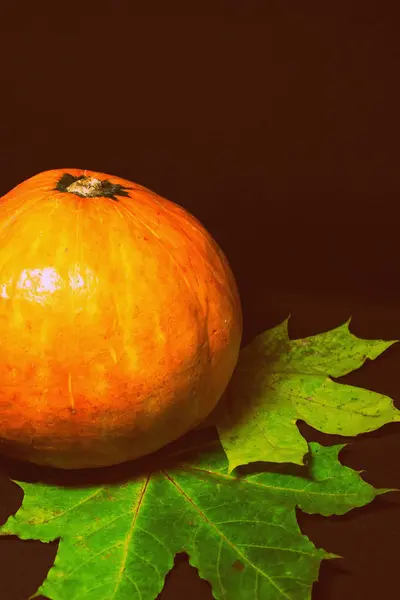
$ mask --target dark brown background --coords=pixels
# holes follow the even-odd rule
[[[399,238],[399,36],[394,4],[360,2],[217,2],[210,3],[165,3],[137,6],[132,2],[66,4],[57,14],[51,4],[15,4],[2,11],[0,38],[1,85],[0,194],[41,170],[64,167],[86,168],[121,176],[145,185],[187,208],[204,223],[225,251],[237,277],[243,303],[246,343],[257,333],[282,321],[291,312],[290,333],[295,338],[334,328],[352,315],[351,331],[362,337],[400,339]],[[345,558],[321,564],[320,582],[314,586],[313,600],[369,600],[398,598],[398,539],[400,535],[400,494],[393,493],[343,517],[327,519],[298,513],[301,526],[314,543]],[[42,582],[54,558],[57,545],[2,538],[0,542],[0,596],[2,600],[26,600]],[[375,486],[400,487],[400,424],[363,437],[340,454],[344,463],[365,470],[364,478]],[[400,409],[400,345],[395,345],[377,360],[342,381],[391,395]],[[170,574],[160,600],[179,597],[212,600],[210,589],[180,557],[180,566]],[[21,498],[5,475],[33,477],[29,466],[1,461],[0,523],[18,509]],[[302,427],[308,438],[331,443],[332,439]]]

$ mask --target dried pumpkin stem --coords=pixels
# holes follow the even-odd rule
[[[120,184],[112,183],[107,179],[100,179],[91,175],[83,175],[75,176],[68,173],[64,173],[57,183],[55,188],[57,191],[69,193],[85,198],[103,197],[118,200],[117,196],[129,196],[128,188]]]
[[[103,191],[103,182],[97,178],[91,177],[85,177],[75,181],[70,185],[66,188],[66,192],[75,193],[83,197],[90,197],[101,196]]]

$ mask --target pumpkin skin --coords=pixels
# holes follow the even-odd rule
[[[110,466],[152,453],[186,433],[209,415],[224,392],[237,362],[242,333],[242,312],[236,283],[224,254],[200,222],[181,207],[142,186],[111,175],[77,169],[43,171],[20,184],[0,199],[0,452],[11,457],[63,469],[73,469]]]

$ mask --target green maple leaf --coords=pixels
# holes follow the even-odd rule
[[[174,466],[143,474],[123,483],[83,488],[70,488],[53,485],[16,482],[25,492],[22,507],[0,529],[0,534],[16,535],[23,539],[35,539],[47,542],[61,538],[55,563],[37,594],[43,594],[54,600],[153,600],[162,589],[165,576],[172,567],[175,554],[185,551],[201,577],[210,581],[215,599],[243,600],[267,598],[271,600],[310,600],[312,583],[317,580],[321,560],[335,556],[315,547],[301,532],[296,519],[295,506],[309,513],[342,514],[354,507],[367,504],[377,495],[389,490],[376,490],[360,478],[359,473],[340,465],[337,452],[344,446],[323,447],[315,443],[310,444],[310,478],[271,472],[235,477],[228,474],[228,462],[219,442],[215,440],[198,446],[195,453],[176,454]]]
[[[346,436],[353,436],[374,430],[389,422],[400,421],[400,412],[394,407],[391,398],[372,391],[334,382],[330,377],[340,377],[362,366],[367,359],[373,360],[397,341],[370,340],[358,338],[349,331],[349,321],[330,331],[303,339],[289,340],[286,319],[282,324],[258,336],[241,352],[238,364],[224,397],[206,423],[217,426],[221,442],[229,460],[229,473],[238,466],[258,461],[277,462],[289,462],[301,465],[308,448],[307,443],[298,430],[296,421],[301,419],[321,432]]]

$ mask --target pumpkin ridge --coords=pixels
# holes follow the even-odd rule
[[[1,223],[0,232],[8,227],[19,218],[27,215],[32,208],[42,200],[38,197],[35,202],[34,200],[31,204],[23,205],[20,207],[18,212],[13,212],[10,217],[5,223]],[[24,194],[29,194],[31,190],[27,190]],[[6,204],[0,203],[0,208]],[[21,197],[24,195],[22,193]]]
[[[165,251],[169,256],[174,263],[178,268],[184,280],[187,287],[195,298],[200,308],[200,312],[205,314],[203,307],[200,302],[197,296],[189,282],[185,274],[181,264],[179,262],[168,247],[164,244],[162,240],[158,235],[142,218],[138,218],[138,210],[134,215],[131,211],[129,207],[127,207],[128,213],[132,219],[137,219],[155,238],[159,244]],[[143,213],[139,213],[141,215]]]
[[[178,226],[180,231],[184,234],[186,238],[190,240],[190,237],[185,230],[179,223],[179,216],[175,214],[173,210],[169,206],[165,206],[155,197],[154,200],[160,208],[167,216],[169,219],[173,219]],[[209,270],[215,279],[221,285],[223,285],[223,282],[220,276],[218,276],[216,272],[212,267],[208,260],[207,265]],[[191,226],[195,229],[196,233],[200,236],[207,242],[206,238],[204,234],[201,230],[197,223],[191,223]],[[195,244],[194,249],[197,253],[200,258],[203,258],[201,253]],[[150,192],[155,196],[158,196],[155,192]]]

